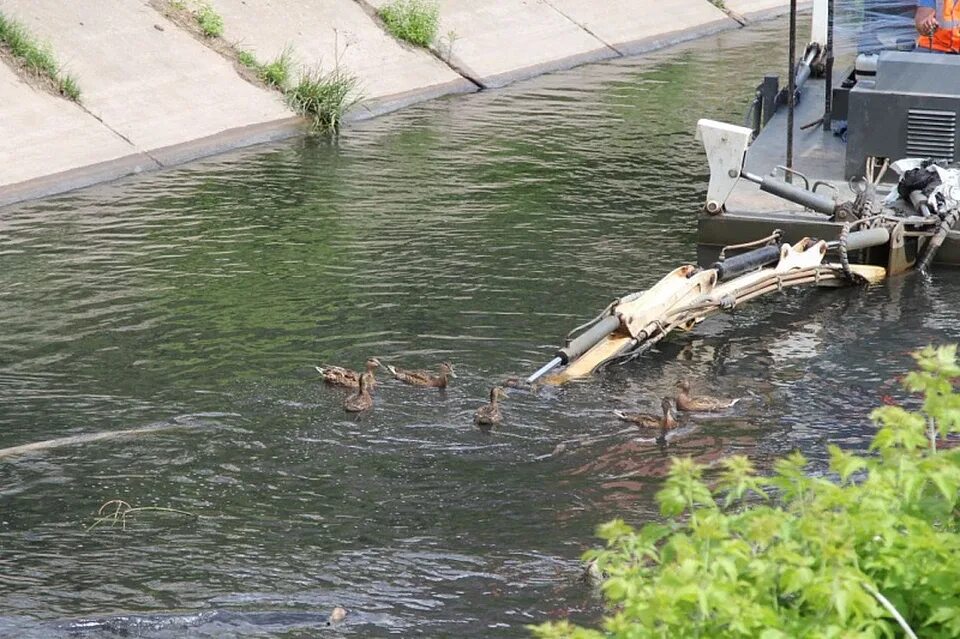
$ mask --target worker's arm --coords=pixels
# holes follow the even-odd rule
[[[935,31],[938,25],[936,18],[936,13],[935,8],[926,6],[921,3],[919,3],[915,15],[915,25],[918,32],[924,35],[930,35]]]

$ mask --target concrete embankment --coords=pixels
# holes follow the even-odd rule
[[[165,16],[150,0],[105,0],[65,3],[60,0],[0,0],[0,12],[23,23],[39,40],[49,43],[65,70],[76,77],[82,92],[80,105],[35,87],[6,62],[0,62],[0,205],[64,191],[142,171],[160,168],[230,149],[295,135],[306,129],[278,92],[244,79],[232,61]],[[211,0],[206,3],[223,18],[225,40],[267,61],[289,50],[297,66],[331,68],[336,65],[357,77],[363,100],[350,117],[364,118],[445,94],[497,87],[537,74],[656,48],[707,33],[739,26],[741,17],[763,17],[786,10],[786,0],[726,0],[732,16],[705,0],[467,0],[440,0],[440,40],[433,51],[414,47],[389,35],[375,13],[388,0]]]

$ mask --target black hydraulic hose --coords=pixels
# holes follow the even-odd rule
[[[793,169],[793,149],[794,123],[796,80],[795,60],[796,56],[796,30],[797,4],[796,0],[790,0],[789,33],[789,54],[788,87],[787,106],[788,104],[786,143],[786,157],[785,166],[789,169]],[[788,170],[786,177],[787,182],[792,182],[791,174]]]
[[[823,131],[830,131],[832,122],[832,79],[834,59],[833,44],[834,18],[834,0],[827,0],[827,37],[825,45],[825,89],[824,104]]]
[[[556,352],[555,357],[560,359],[562,364],[566,364],[576,359],[620,327],[620,318],[615,315],[608,315],[600,320],[589,329],[571,341],[565,346]]]
[[[934,257],[946,238],[948,233],[956,224],[960,215],[960,208],[955,208],[948,213],[943,220],[934,234],[925,246],[921,255],[917,260],[916,267],[921,270],[926,270],[931,263]]]
[[[723,261],[713,264],[711,268],[717,270],[718,281],[726,281],[739,275],[778,261],[780,257],[780,245],[771,245],[759,248],[728,258]]]
[[[821,213],[832,216],[835,212],[836,202],[831,198],[788,183],[773,179],[765,178],[745,172],[741,175],[746,179],[758,184],[761,190]]]

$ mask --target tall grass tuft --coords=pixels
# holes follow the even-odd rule
[[[435,40],[439,26],[439,6],[431,0],[395,0],[378,10],[378,15],[383,21],[388,31],[397,38],[418,46],[427,47]]]
[[[74,77],[62,73],[49,46],[41,43],[20,23],[0,13],[0,45],[7,49],[12,56],[27,70],[37,76],[49,79],[61,94],[79,103],[80,89]]]
[[[356,95],[357,83],[356,77],[339,69],[339,67],[332,72],[324,72],[319,69],[305,71],[296,85],[286,92],[288,102],[294,110],[310,119],[314,132],[335,133],[339,132],[343,117],[349,109],[361,99]]]
[[[207,37],[212,38],[222,36],[224,28],[223,18],[208,5],[204,4],[199,7],[195,14],[197,22],[203,34]]]

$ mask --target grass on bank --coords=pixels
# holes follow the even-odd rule
[[[242,50],[237,52],[237,60],[245,67],[253,71],[264,84],[285,91],[290,80],[293,57],[292,49],[287,47],[276,58],[265,64],[259,62],[252,52]]]
[[[288,102],[293,109],[310,120],[313,131],[324,133],[338,133],[343,117],[360,99],[356,92],[358,83],[357,78],[338,67],[332,71],[324,72],[318,68],[304,71],[297,84],[286,92]]]
[[[190,0],[169,0],[169,5],[173,10],[191,15],[202,35],[207,38],[217,38],[223,36],[224,26],[224,22],[222,17],[207,3],[195,3]]]
[[[76,79],[67,74],[63,74],[49,46],[38,41],[22,24],[0,12],[0,46],[8,51],[24,69],[36,76],[49,80],[60,94],[75,102],[79,102],[81,93]]]
[[[390,33],[397,38],[418,46],[427,47],[435,40],[439,26],[439,7],[436,3],[429,0],[395,0],[377,10],[378,14]]]

